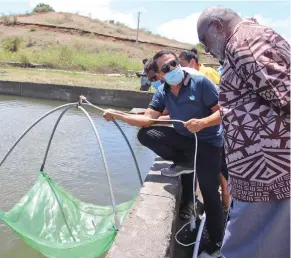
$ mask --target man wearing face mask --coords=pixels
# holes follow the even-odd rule
[[[231,195],[233,200],[222,249],[222,255],[226,258],[259,258],[290,257],[290,46],[287,41],[272,29],[259,24],[253,19],[244,20],[233,10],[220,6],[213,6],[206,9],[199,18],[197,26],[199,41],[205,45],[205,50],[224,62],[220,85],[219,102],[221,106],[222,123],[224,131],[226,159],[229,174]]]
[[[145,65],[144,70],[146,75],[148,79],[151,83],[151,86],[156,90],[162,85],[164,84],[164,79],[160,75],[155,72],[154,67],[154,63],[152,59],[149,59]]]
[[[142,127],[138,134],[139,141],[144,145],[166,160],[171,160],[174,164],[169,167],[162,170],[162,174],[166,176],[173,177],[181,175],[182,189],[182,204],[180,208],[180,219],[189,219],[193,210],[193,168],[194,162],[195,140],[193,132],[197,133],[198,141],[197,163],[196,167],[199,184],[203,199],[207,219],[206,224],[209,234],[211,243],[204,249],[210,254],[218,250],[223,237],[223,213],[218,190],[221,158],[222,142],[222,132],[220,124],[220,119],[218,101],[218,91],[216,86],[204,76],[199,73],[191,72],[194,70],[188,68],[183,71],[179,65],[177,56],[172,51],[162,50],[154,56],[155,71],[164,78],[165,82],[163,86],[158,88],[149,106],[144,115],[130,115],[123,113],[113,116],[105,112],[104,117],[108,120],[113,118],[121,120],[131,125]],[[188,121],[183,124],[179,123],[174,123],[174,127],[169,127],[161,126],[149,127],[153,122],[147,119],[152,118],[156,119],[160,117],[165,108],[168,110],[170,118],[184,121]]]

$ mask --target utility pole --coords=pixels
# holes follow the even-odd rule
[[[138,44],[138,39],[139,29],[140,15],[141,12],[138,12],[138,20],[137,27],[136,40],[136,44]]]

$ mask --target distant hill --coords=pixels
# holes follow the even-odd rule
[[[139,44],[135,44],[136,32],[137,31],[113,20],[105,22],[87,17],[69,13],[63,13],[52,12],[48,13],[14,16],[7,16],[1,17],[0,30],[0,38],[2,45],[0,52],[0,61],[16,61],[24,63],[28,63],[32,62],[45,64],[51,68],[77,70],[106,73],[109,72],[121,72],[142,69],[141,59],[151,57],[158,51],[165,48],[170,49],[178,53],[183,49],[191,49],[192,45],[183,43],[165,38],[142,29],[139,33]],[[14,53],[5,50],[4,45],[15,44],[15,36],[20,41],[19,50]],[[201,50],[200,58],[207,63],[215,64],[218,62],[207,55]]]

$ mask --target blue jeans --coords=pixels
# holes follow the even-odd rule
[[[230,219],[227,225],[221,252],[224,258],[290,258],[290,199],[283,200],[274,202],[253,202],[255,203],[242,202],[234,200],[230,212]]]

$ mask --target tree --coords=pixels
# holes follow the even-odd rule
[[[50,5],[42,3],[39,3],[33,10],[34,13],[44,13],[51,12],[55,12],[53,8]]]

